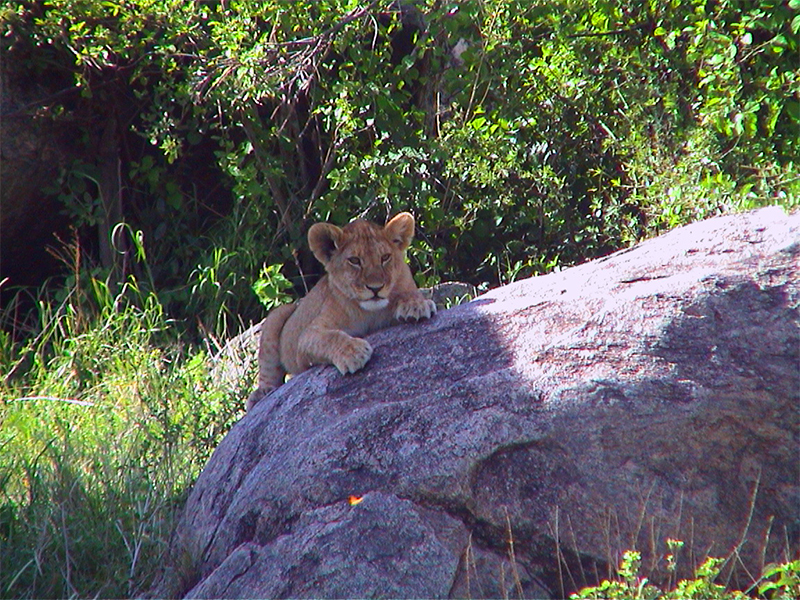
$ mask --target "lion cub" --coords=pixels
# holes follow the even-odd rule
[[[343,374],[356,372],[366,364],[373,352],[371,345],[360,337],[400,321],[430,318],[437,311],[434,302],[425,298],[416,286],[405,258],[405,252],[414,234],[415,223],[412,214],[405,212],[395,216],[384,227],[359,219],[341,228],[327,223],[313,224],[308,233],[308,243],[315,257],[325,266],[326,274],[304,298],[294,304],[284,305],[272,310],[262,323],[258,360],[258,387],[250,396],[247,403],[248,410],[266,394],[283,383],[287,372],[295,375],[317,364],[333,364]]]

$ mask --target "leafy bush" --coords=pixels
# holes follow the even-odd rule
[[[645,578],[640,576],[641,555],[634,551],[627,551],[621,560],[617,580],[603,580],[598,586],[586,588],[570,596],[571,600],[693,600],[697,599],[720,600],[743,600],[753,597],[768,598],[772,600],[788,600],[800,597],[800,561],[793,561],[778,565],[772,564],[766,566],[762,575],[746,592],[727,590],[725,586],[717,582],[722,567],[726,561],[720,558],[709,558],[697,567],[695,579],[679,581],[672,589],[663,590],[652,584]],[[671,561],[673,572],[675,564]]]
[[[88,159],[67,167],[58,194],[86,237],[103,207],[100,178],[86,170],[99,130],[115,121],[125,195],[123,219],[145,240],[155,286],[167,309],[185,328],[221,334],[263,314],[252,287],[263,265],[279,265],[300,294],[321,271],[305,247],[304,234],[313,220],[347,221],[355,215],[380,220],[401,209],[414,211],[421,229],[411,255],[421,284],[456,277],[485,287],[596,257],[673,226],[724,212],[773,203],[797,207],[800,100],[797,0],[717,3],[588,0],[547,2],[469,0],[457,3],[377,1],[362,5],[341,1],[187,3],[159,0],[137,3],[62,0],[6,5],[2,12],[4,45],[27,71],[71,76],[76,87],[45,106],[52,118],[85,122]],[[121,282],[132,268],[126,263],[111,271]]]

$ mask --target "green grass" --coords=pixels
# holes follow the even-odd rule
[[[175,336],[155,296],[142,296],[131,282],[113,297],[99,282],[91,282],[101,292],[90,299],[76,289],[59,306],[42,300],[39,304],[40,326],[38,334],[21,346],[13,344],[7,334],[0,334],[0,352],[2,375],[0,413],[0,597],[129,597],[145,591],[156,573],[187,490],[226,431],[241,414],[244,389],[222,389],[210,376],[208,355],[200,349],[166,341]]]

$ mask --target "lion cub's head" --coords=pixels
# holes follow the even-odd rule
[[[312,226],[308,233],[309,246],[316,257],[325,267],[331,287],[346,297],[357,302],[363,310],[379,310],[388,306],[398,274],[405,265],[405,251],[413,237],[415,224],[412,214],[405,212],[395,216],[383,228],[370,222],[358,219],[341,228],[328,223],[319,223]]]

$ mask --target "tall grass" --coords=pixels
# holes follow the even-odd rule
[[[0,597],[129,597],[145,591],[157,571],[172,530],[174,518],[190,486],[225,431],[240,416],[242,391],[212,381],[206,351],[173,341],[179,337],[165,317],[155,294],[142,294],[132,279],[115,294],[102,282],[89,278],[85,290],[76,284],[61,302],[39,300],[39,330],[22,342],[13,342],[9,333],[0,335]]]

